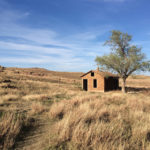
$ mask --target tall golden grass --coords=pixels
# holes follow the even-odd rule
[[[34,127],[30,126],[32,123],[29,118],[34,118],[35,120],[46,121],[40,123],[40,129],[44,132],[46,129],[45,135],[41,135],[40,143],[47,143],[43,145],[43,149],[55,150],[59,149],[68,150],[149,150],[150,148],[150,81],[150,77],[140,76],[129,77],[127,84],[129,93],[124,95],[119,91],[114,91],[106,93],[93,93],[81,91],[81,84],[80,75],[83,73],[76,73],[56,72],[33,68],[34,69],[9,68],[5,68],[5,70],[0,73],[0,149],[14,149],[16,142],[22,134],[26,133],[25,135],[28,139],[28,128],[31,128],[31,134]],[[50,119],[50,127],[42,130],[42,125],[47,124]],[[44,137],[47,137],[47,142],[43,141]],[[41,150],[41,147],[36,147],[36,150]],[[23,132],[24,126],[27,130]],[[32,140],[28,143],[32,143]]]
[[[53,104],[49,112],[49,116],[54,119],[57,118],[57,120],[54,126],[54,133],[57,135],[54,141],[57,141],[54,146],[57,150],[58,147],[64,146],[64,149],[74,149],[89,150],[101,150],[105,149],[110,150],[123,150],[130,149],[135,150],[142,149],[149,149],[150,147],[150,102],[150,98],[144,99],[144,95],[142,95],[138,98],[135,96],[126,95],[122,96],[114,96],[112,95],[99,97],[99,93],[95,96],[81,97],[77,97],[69,101],[62,101],[58,103]]]
[[[16,112],[8,112],[2,113],[1,111],[0,122],[0,149],[6,150],[11,149],[14,145],[17,138],[22,131],[23,131],[24,127],[25,127],[29,126],[30,122],[29,120],[31,120],[24,114],[20,114]]]
[[[26,69],[10,68],[6,68],[5,71],[0,73],[0,149],[13,149],[17,141],[21,134],[25,134],[22,131],[24,127],[29,128],[32,123],[29,118],[33,118],[39,120],[40,115],[47,116],[43,114],[49,109],[52,102],[70,98],[71,96],[77,94],[75,90],[70,89],[75,87],[71,83],[75,81],[70,76],[69,83],[66,77],[62,82],[58,83],[60,76],[64,77],[66,73],[60,73],[54,72],[50,72],[45,70],[39,69]],[[52,75],[56,73],[56,76]],[[28,132],[28,128],[27,130],[24,132]],[[45,120],[48,118],[44,118]]]

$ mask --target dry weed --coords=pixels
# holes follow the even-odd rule
[[[31,111],[29,113],[32,115],[39,114],[45,111],[46,109],[44,105],[40,102],[33,102],[31,106]]]

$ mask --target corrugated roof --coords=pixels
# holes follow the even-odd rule
[[[109,73],[111,72],[106,72],[95,70],[90,70],[90,71],[86,73],[81,76],[82,77],[86,75],[91,72],[94,72],[99,74],[104,77],[118,77],[119,79],[119,76],[115,74]]]

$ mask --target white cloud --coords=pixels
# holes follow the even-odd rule
[[[87,71],[93,67],[95,63],[94,64],[94,59],[98,54],[102,54],[106,52],[106,48],[102,47],[102,43],[91,42],[100,36],[101,36],[109,30],[108,26],[103,28],[101,31],[97,32],[97,29],[93,30],[86,31],[81,33],[80,32],[73,35],[69,35],[65,37],[60,36],[57,32],[51,29],[40,28],[33,28],[29,27],[19,24],[19,20],[30,16],[31,14],[28,12],[20,12],[14,11],[10,9],[9,10],[5,10],[1,10],[0,17],[0,36],[5,37],[9,37],[12,39],[14,38],[15,40],[0,40],[0,52],[8,51],[8,56],[0,56],[0,63],[5,64],[9,63],[10,64],[25,64],[30,65],[28,64],[35,65],[46,65],[53,66],[54,70],[75,71]],[[18,57],[14,54],[12,57],[9,53],[10,50],[16,52],[22,51],[22,53],[30,55],[26,57],[23,55]],[[26,42],[20,43],[16,38],[21,39],[25,39]],[[46,47],[43,45],[54,45],[54,47]]]
[[[74,35],[74,38],[80,40],[78,39],[83,40],[83,39],[86,40],[93,40],[97,38],[98,34],[94,34],[93,32],[84,32],[86,33],[81,33]]]
[[[100,27],[103,29],[95,29],[87,32],[83,32],[73,35],[72,38],[74,38],[74,39],[83,41],[94,40],[98,38],[99,36],[103,36],[106,32],[108,32],[111,27],[112,26],[106,26],[108,27],[104,26],[106,27]]]
[[[64,53],[68,53],[69,57],[70,56],[69,52],[71,51],[61,48],[49,48],[42,46],[37,46],[26,44],[19,44],[7,42],[4,42],[0,41],[0,48],[3,50],[10,50],[8,49],[15,50],[23,50],[27,51],[27,53],[32,51],[38,53],[40,52],[48,54],[55,54],[63,56],[66,54]]]

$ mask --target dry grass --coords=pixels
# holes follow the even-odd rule
[[[9,95],[5,95],[1,96],[1,99],[5,101],[14,101],[18,99],[18,95],[8,94]]]
[[[0,105],[2,105],[9,101],[16,101],[18,99],[18,95],[11,94],[7,94],[7,95],[0,96]]]
[[[20,133],[21,133],[26,125],[26,128],[29,124],[29,117],[28,119],[25,115],[16,113],[8,112],[6,113],[1,113],[0,122],[0,149],[7,150],[13,147],[15,143],[15,141]]]
[[[50,126],[44,130],[46,130],[37,143],[41,143],[43,147],[41,148],[37,146],[35,149],[39,150],[44,149],[55,150],[59,149],[68,150],[131,150],[150,150],[150,81],[150,77],[139,76],[130,77],[127,82],[129,94],[122,94],[120,91],[104,93],[92,93],[81,91],[81,84],[80,75],[83,73],[76,73],[56,72],[33,68],[34,69],[6,68],[5,71],[0,73],[0,145],[1,145],[0,149],[13,149],[18,139],[22,134],[28,138],[28,128],[30,128],[30,118],[34,118],[35,122],[39,120],[46,121],[38,123],[41,125],[49,124],[48,120],[50,120]],[[27,130],[23,132],[22,131],[25,126]],[[29,130],[32,134],[33,127]],[[25,147],[26,141],[22,141]],[[36,130],[40,130],[43,131],[42,127]],[[31,138],[30,145],[33,141]],[[46,137],[46,141],[42,141]],[[32,149],[30,146],[28,149]],[[19,148],[23,149],[24,147]]]
[[[21,98],[24,100],[31,101],[34,100],[38,100],[36,101],[44,99],[47,95],[45,94],[32,94],[30,95],[26,95]]]
[[[66,149],[71,149],[72,146],[75,149],[85,149],[96,150],[105,149],[109,150],[123,149],[121,150],[128,149],[136,150],[139,149],[148,149],[150,146],[150,111],[149,112],[150,104],[150,97],[146,99],[139,99],[135,96],[126,95],[122,96],[111,96],[113,95],[107,96],[104,95],[100,98],[93,96],[89,96],[88,98],[82,97],[81,98],[77,97],[78,100],[63,101],[52,105],[49,113],[50,117],[54,118],[58,118],[54,127],[56,131],[54,131],[57,136],[55,140],[57,145],[52,148],[54,149],[62,146]],[[144,95],[140,95],[140,98],[144,97]]]
[[[43,113],[46,109],[46,107],[40,102],[33,102],[31,106],[31,111],[29,113],[32,115]]]
[[[29,131],[28,130],[30,127],[30,120],[29,123],[29,127],[27,125],[25,131],[26,133],[22,133],[22,130],[27,122],[26,117],[28,114],[28,118],[34,118],[38,123],[40,116],[43,120],[47,120],[46,115],[44,115],[54,101],[59,101],[64,99],[68,99],[74,95],[76,95],[79,90],[78,88],[74,86],[74,77],[70,77],[69,81],[68,79],[63,77],[68,73],[60,73],[54,72],[50,72],[45,70],[33,69],[24,69],[6,68],[4,72],[1,72],[0,77],[0,117],[1,115],[0,122],[0,149],[11,149],[16,143],[16,138],[23,134],[27,136]],[[59,78],[62,74],[61,80],[58,85]],[[46,118],[42,118],[43,116]],[[44,122],[41,124],[45,124]],[[56,76],[52,75],[55,74]],[[42,141],[42,135],[41,138]]]

